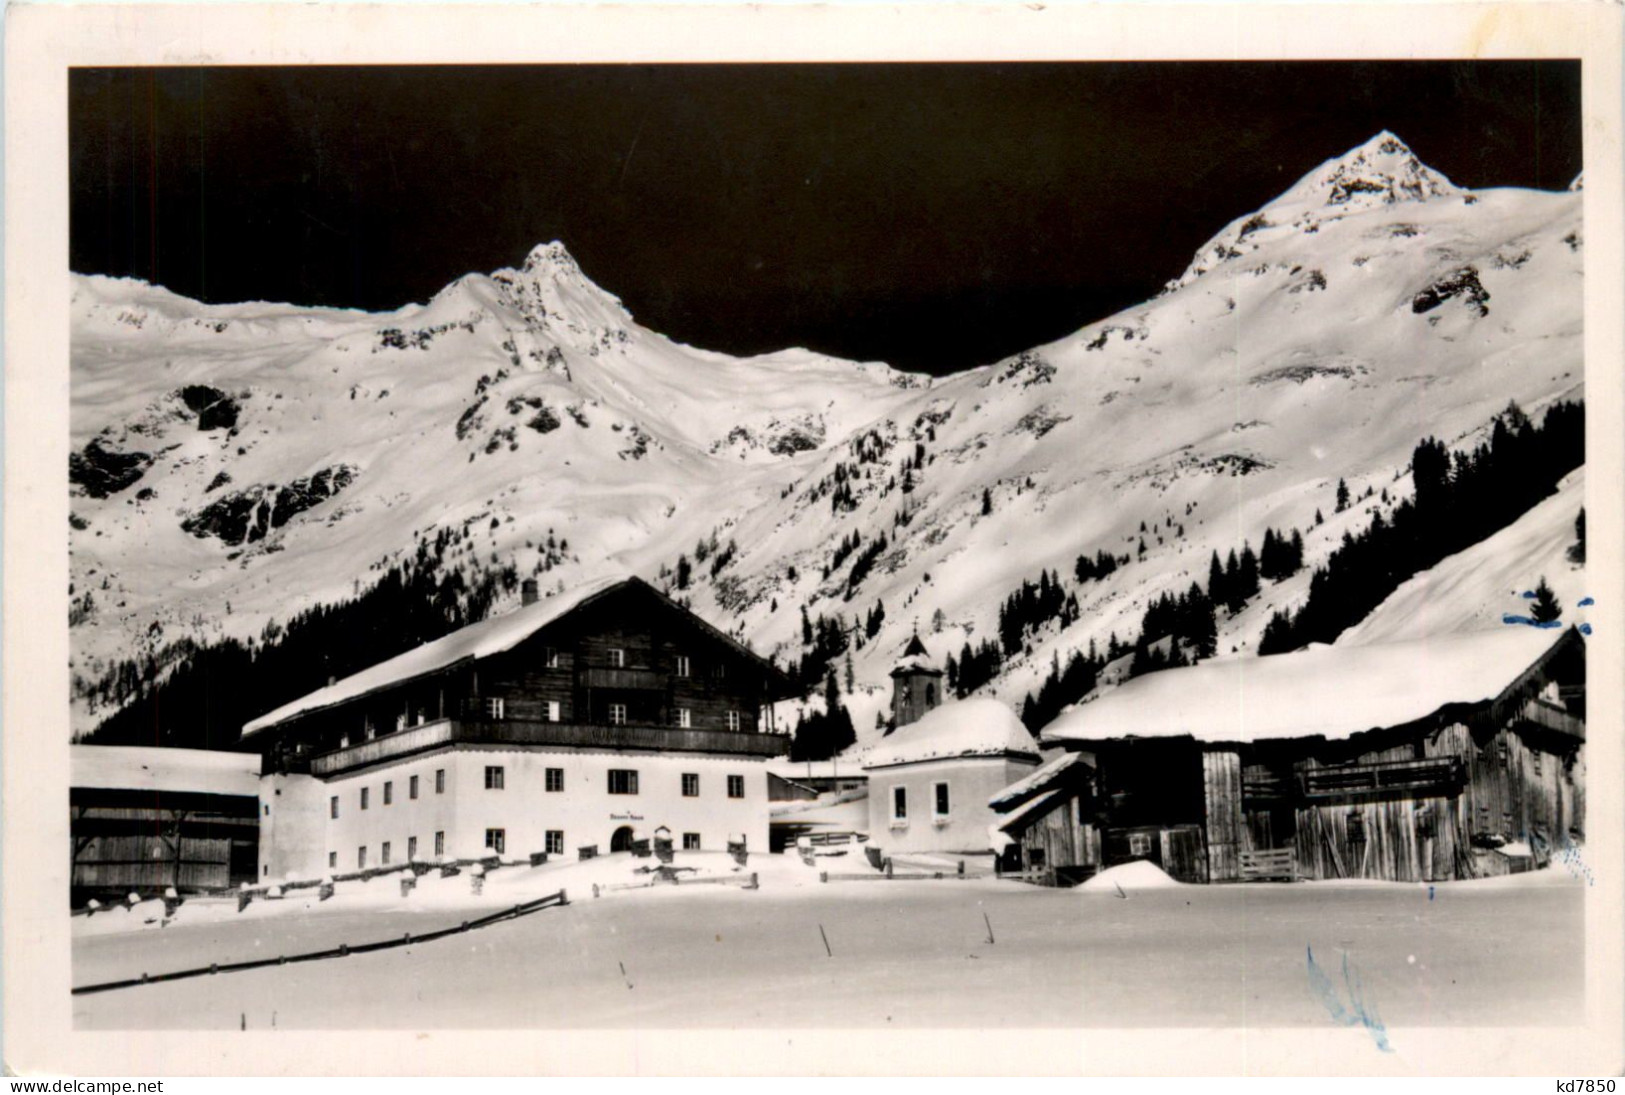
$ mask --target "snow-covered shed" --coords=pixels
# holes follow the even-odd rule
[[[1285,655],[1221,659],[1146,675],[1064,712],[1040,733],[1041,743],[1067,749],[1087,763],[1051,766],[993,796],[1002,829],[1047,868],[1096,869],[1135,859],[1152,859],[1177,879],[1227,881],[1271,875],[1431,880],[1501,873],[1520,865],[1502,849],[1531,846],[1537,863],[1582,834],[1585,652],[1580,632],[1518,628],[1368,646],[1317,646]],[[1036,838],[1035,826],[1070,828],[1066,864],[1056,862],[1056,844]],[[1053,795],[1042,810],[1027,805],[1044,794]]]
[[[863,766],[869,778],[870,842],[889,855],[898,852],[982,853],[993,851],[988,828],[995,817],[987,804],[990,795],[1036,768],[1040,759],[1037,742],[1007,705],[989,698],[978,697],[937,705],[918,720],[895,730],[868,751]]]
[[[135,746],[71,745],[69,751],[72,889],[75,900],[102,894],[151,893],[172,886],[182,891],[225,887],[254,878],[258,838],[260,757],[252,753]]]

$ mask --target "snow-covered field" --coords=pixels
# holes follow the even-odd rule
[[[1562,865],[1532,875],[1430,886],[1363,882],[1225,886],[1149,885],[1129,871],[1123,889],[1049,890],[994,879],[828,883],[792,856],[752,856],[760,890],[714,885],[614,891],[594,900],[590,884],[632,880],[636,862],[621,854],[591,863],[497,871],[475,899],[465,878],[426,878],[419,893],[401,902],[394,879],[343,885],[334,900],[304,910],[292,899],[237,915],[234,902],[189,902],[169,928],[143,927],[140,910],[75,921],[74,983],[424,932],[567,885],[572,904],[438,941],[366,955],[78,996],[73,1005],[76,1026],[101,1029],[372,1028],[411,1029],[761,1027],[1312,1026],[1332,1023],[1325,995],[1309,972],[1309,950],[1339,993],[1345,957],[1361,988],[1360,1006],[1387,1026],[1559,1024],[1580,1016],[1584,983],[1584,888]],[[730,871],[723,856],[679,857],[713,875]]]

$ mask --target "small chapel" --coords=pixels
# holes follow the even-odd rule
[[[899,853],[992,854],[990,828],[997,819],[987,802],[995,793],[1034,770],[1040,762],[1038,744],[1010,708],[995,699],[980,697],[944,701],[943,671],[919,635],[915,634],[890,672],[892,684],[892,723],[885,736],[866,754],[863,767],[869,779],[870,843],[887,856]]]

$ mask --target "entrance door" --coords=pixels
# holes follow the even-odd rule
[[[633,829],[629,826],[622,826],[613,832],[610,844],[610,852],[630,851],[633,839]]]

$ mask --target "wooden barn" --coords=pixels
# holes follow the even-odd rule
[[[1316,647],[1285,655],[1225,659],[1149,674],[1063,713],[1041,733],[1041,744],[1068,750],[990,799],[1011,844],[1008,859],[1053,881],[1071,881],[1123,862],[1148,858],[1179,880],[1222,882],[1274,878],[1424,881],[1481,877],[1543,866],[1554,852],[1584,837],[1585,645],[1580,633],[1517,626],[1494,632],[1359,647]]]
[[[253,754],[172,748],[70,745],[71,896],[75,906],[92,897],[122,897],[133,890],[150,895],[172,886],[182,893],[226,887],[255,878],[259,813],[259,758]]]

